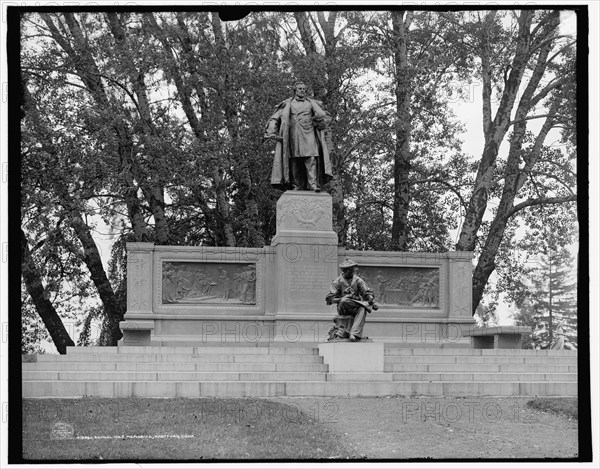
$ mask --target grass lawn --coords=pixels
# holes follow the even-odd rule
[[[80,399],[23,399],[23,458],[29,460],[134,460],[267,459],[343,459],[360,457],[353,448],[345,446],[336,434],[296,406],[272,401],[251,398],[233,399],[204,398],[198,399],[105,398],[84,398]]]
[[[554,413],[556,414],[565,416],[569,418],[578,419],[578,403],[577,398],[560,398],[536,398],[527,402],[527,406],[534,409],[546,412]]]

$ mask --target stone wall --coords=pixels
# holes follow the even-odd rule
[[[339,275],[338,264],[349,257],[360,265],[358,274],[370,285],[381,308],[368,316],[365,332],[371,339],[389,342],[464,342],[462,330],[472,325],[471,308],[471,252],[430,253],[402,252],[350,251],[337,247],[337,235],[332,231],[331,198],[328,194],[289,190],[279,199],[277,207],[277,233],[270,246],[262,248],[196,247],[161,246],[150,243],[128,243],[127,312],[122,327],[124,334],[123,344],[139,344],[140,330],[151,331],[151,343],[187,343],[215,341],[242,342],[284,341],[289,342],[317,342],[325,340],[336,308],[324,304],[332,280]]]

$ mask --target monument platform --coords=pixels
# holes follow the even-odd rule
[[[128,346],[178,344],[191,346],[217,342],[323,342],[337,313],[334,306],[327,306],[324,302],[332,281],[339,275],[338,264],[348,257],[359,264],[358,274],[373,290],[380,309],[367,316],[365,334],[377,342],[427,344],[451,343],[468,346],[472,339],[465,334],[474,324],[471,312],[471,290],[472,252],[450,252],[444,253],[353,251],[337,247],[337,236],[332,227],[332,200],[330,194],[305,191],[287,191],[278,199],[276,233],[270,245],[262,248],[163,246],[146,243],[127,243],[127,311],[121,326],[124,334],[121,345]]]
[[[102,397],[265,397],[288,396],[383,396],[387,395],[464,397],[485,396],[577,396],[577,352],[565,350],[472,349],[449,347],[406,347],[399,344],[291,344],[272,342],[271,343],[206,345],[198,347],[141,346],[121,347],[68,347],[67,355],[39,355],[35,363],[23,363],[23,397],[32,398],[97,396]],[[383,371],[364,371],[357,368],[345,370],[329,360],[323,346],[375,345],[383,347]]]
[[[380,396],[384,395],[463,396],[575,396],[577,392],[577,352],[509,349],[474,349],[472,340],[471,291],[472,252],[435,253],[352,251],[339,248],[332,226],[332,199],[328,194],[288,190],[277,203],[277,232],[270,246],[255,248],[160,246],[149,243],[127,243],[127,311],[121,326],[124,335],[118,347],[69,347],[66,355],[40,355],[35,363],[23,363],[23,397],[70,397],[93,396],[120,397],[171,397]],[[367,316],[364,332],[373,342],[356,343],[326,342],[337,308],[324,303],[332,281],[338,276],[338,264],[350,257],[359,264],[358,274],[373,289],[379,308]]]
[[[358,372],[383,373],[384,369],[384,343],[367,342],[363,341],[359,342],[350,342],[332,341],[327,343],[323,343],[318,345],[319,354],[323,357],[324,361],[329,367],[329,371],[333,373],[344,372]]]

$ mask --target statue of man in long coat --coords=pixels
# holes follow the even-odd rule
[[[270,118],[266,127],[265,138],[276,141],[275,155],[273,161],[271,183],[275,187],[286,189],[291,187],[295,190],[311,190],[317,192],[321,191],[321,186],[329,181],[332,177],[331,161],[325,139],[324,131],[331,121],[330,115],[322,107],[322,103],[307,96],[307,88],[304,83],[300,82],[295,84],[295,96],[281,102],[277,107],[276,111]]]

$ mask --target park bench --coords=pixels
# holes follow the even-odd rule
[[[523,341],[523,336],[531,332],[531,328],[524,326],[498,326],[494,327],[473,328],[467,331],[463,331],[463,336],[471,336],[473,348],[478,349],[520,349]]]

